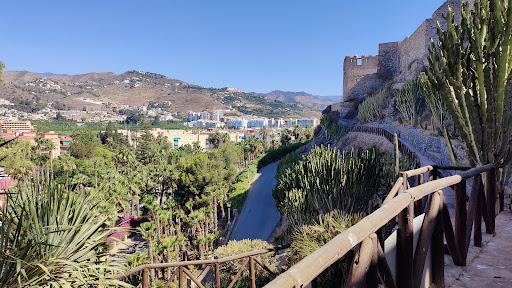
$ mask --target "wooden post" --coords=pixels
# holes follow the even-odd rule
[[[440,204],[439,212],[437,215],[436,221],[432,237],[431,247],[432,267],[432,272],[433,282],[435,285],[435,287],[445,287],[444,278],[444,253],[443,230],[443,215],[442,211],[443,207],[443,201],[441,201]],[[442,191],[438,191],[439,196],[443,199]]]
[[[482,184],[482,179],[480,173],[472,178],[472,184],[469,201],[468,205],[466,231],[466,238],[464,250],[464,254],[467,254],[471,240],[471,234],[474,222],[476,223],[475,219],[477,214],[478,206],[477,207],[479,197],[480,187]]]
[[[475,213],[474,232],[474,245],[477,247],[482,247],[482,220],[481,205],[482,205],[481,201],[477,201],[477,207]],[[479,194],[479,198],[480,200],[480,196]]]
[[[178,277],[178,287],[181,288],[186,288],[186,279],[184,277],[184,267],[180,266],[179,268]]]
[[[363,240],[358,255],[355,256],[354,261],[349,272],[346,287],[365,287],[366,285],[368,271],[372,261],[373,255],[373,251],[375,247],[369,236]]]
[[[367,276],[366,283],[366,287],[378,287],[378,244],[378,238],[376,234],[373,234],[369,236],[370,240],[372,241],[371,244],[373,248],[371,252],[371,260],[370,265]]]
[[[252,288],[256,288],[255,275],[255,271],[254,258],[255,257],[251,256],[249,258],[249,265],[251,285],[250,287]]]
[[[413,265],[414,277],[414,287],[420,287],[427,255],[431,241],[441,201],[439,194],[437,192],[432,194],[430,198],[428,206],[421,229],[419,237],[414,255]]]
[[[466,265],[467,254],[465,250],[466,244],[466,228],[467,222],[466,193],[466,181],[462,180],[461,182],[455,185],[455,238],[460,255],[462,259],[462,266]]]
[[[491,234],[493,234],[495,229],[491,222],[490,218],[491,218],[488,212],[487,206],[487,202],[484,189],[483,191],[482,189],[480,192],[479,202],[482,204],[480,206],[481,210],[481,214],[483,219],[486,226],[486,233]]]
[[[384,284],[386,288],[396,288],[396,284],[392,273],[388,263],[385,257],[383,250],[380,245],[377,246],[378,264],[378,270],[381,280]]]
[[[444,196],[443,197],[443,229],[445,234],[445,238],[447,243],[448,249],[452,258],[453,263],[458,266],[464,266],[457,244],[454,232],[452,225],[448,208]]]
[[[487,210],[489,214],[491,223],[493,228],[495,227],[496,205],[496,170],[497,169],[493,168],[487,172],[486,175],[486,182],[487,206]]]
[[[149,273],[148,269],[143,269],[142,274],[142,287],[145,288],[150,288],[149,279]]]
[[[397,275],[397,287],[402,288],[413,287],[413,229],[414,207],[413,201],[411,201],[408,207],[403,210],[398,216],[397,245],[397,271],[401,271]],[[404,184],[408,183],[404,180]]]
[[[220,283],[220,265],[219,263],[215,263],[215,288],[221,288]]]

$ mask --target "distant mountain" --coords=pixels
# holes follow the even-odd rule
[[[268,93],[263,93],[249,92],[252,94],[282,101],[290,103],[301,104],[317,108],[317,109],[322,110],[329,105],[336,102],[340,102],[341,96],[317,96],[304,92],[296,92],[276,90]]]
[[[61,76],[69,76],[71,75],[65,74],[55,74],[50,72],[46,72],[42,73],[34,72],[36,74],[40,76],[40,77],[44,77]]]
[[[94,72],[85,74],[68,76],[64,75],[40,76],[50,74],[42,73],[34,73],[27,71],[4,71],[3,77],[4,82],[0,83],[0,98],[6,99],[14,103],[20,103],[24,100],[37,101],[44,103],[60,103],[72,109],[103,110],[107,111],[126,105],[139,107],[151,103],[166,103],[172,111],[184,117],[188,111],[198,112],[218,109],[229,110],[233,113],[241,115],[253,115],[265,117],[319,117],[319,112],[309,106],[297,103],[290,103],[275,99],[258,96],[227,87],[223,88],[209,88],[187,83],[180,80],[149,72],[129,71],[119,75],[111,72],[99,73]]]

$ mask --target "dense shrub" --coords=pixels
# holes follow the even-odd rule
[[[323,114],[321,120],[320,119],[320,124],[327,135],[325,136],[329,136],[333,141],[338,141],[341,137],[343,135],[344,129],[343,125],[340,123],[338,118],[331,113],[327,114]]]
[[[382,164],[375,149],[365,150],[353,150],[344,152],[328,147],[316,147],[306,156],[299,157],[298,161],[279,175],[278,181],[273,190],[273,196],[276,200],[278,210],[290,220],[291,227],[299,227],[305,224],[311,224],[320,214],[324,214],[334,210],[339,210],[349,214],[371,211],[376,204],[378,190],[381,182]]]
[[[285,157],[288,154],[296,150],[302,146],[308,143],[310,141],[307,141],[303,142],[298,142],[290,145],[282,146],[281,146],[276,149],[269,149],[266,153],[260,161],[259,159],[257,166],[258,170]]]
[[[425,95],[426,91],[425,82],[420,77],[409,80],[395,95],[396,99],[396,107],[410,124],[415,125],[416,120],[423,112],[425,108]]]
[[[379,121],[383,119],[385,115],[383,111],[387,104],[387,97],[385,91],[382,91],[372,97],[368,97],[364,102],[362,102],[359,106],[358,116],[357,116],[360,121],[365,122],[374,122]]]
[[[326,244],[336,236],[355,224],[362,218],[360,215],[348,215],[336,210],[324,215],[320,215],[318,221],[311,225],[304,225],[294,230],[291,237],[292,242],[290,248],[286,251],[287,261],[290,266],[295,264],[321,247]],[[316,282],[317,287],[343,287],[342,283],[344,282],[347,270],[342,260],[334,264],[317,277]]]

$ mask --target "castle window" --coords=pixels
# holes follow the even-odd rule
[[[362,65],[362,59],[358,58],[360,59],[357,59],[356,65]]]

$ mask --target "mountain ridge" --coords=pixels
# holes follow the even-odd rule
[[[274,99],[291,103],[307,105],[318,109],[322,110],[329,105],[336,102],[339,102],[341,96],[323,96],[313,95],[303,91],[297,92],[289,91],[276,90],[266,93],[248,92],[255,95],[262,96],[267,98]]]
[[[229,110],[240,115],[251,115],[269,117],[319,117],[320,113],[307,105],[287,102],[255,95],[227,87],[219,88],[204,87],[154,73],[131,70],[120,74],[109,72],[94,72],[76,75],[55,75],[44,77],[29,71],[5,71],[3,75],[4,82],[0,84],[0,97],[18,103],[24,100],[39,101],[45,103],[53,103],[57,102],[74,109],[97,110],[111,110],[119,106],[126,105],[139,107],[151,103],[168,103],[172,112],[184,117],[188,111],[223,110]]]

